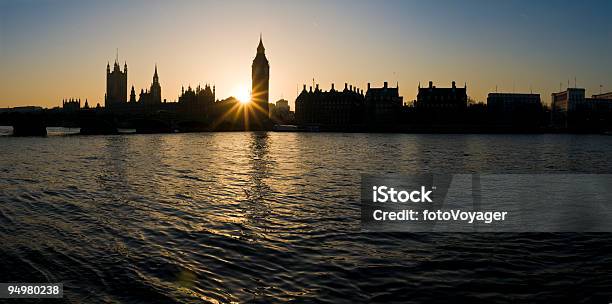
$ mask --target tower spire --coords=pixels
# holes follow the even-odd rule
[[[116,59],[115,63],[118,64],[118,48],[116,48]]]
[[[155,64],[155,69],[153,77],[153,81],[154,83],[158,83],[159,81],[159,79],[157,69],[157,64]]]
[[[262,35],[260,32],[260,39],[259,44],[257,48],[257,53],[260,54],[264,54],[265,50],[264,46],[263,45],[262,39]]]

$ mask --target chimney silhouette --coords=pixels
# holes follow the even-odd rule
[[[334,90],[334,83],[331,83],[331,90]]]
[[[367,89],[370,90],[371,85],[368,81],[367,85]]]
[[[386,80],[384,83],[384,88],[386,89],[388,87],[388,83]]]
[[[429,81],[429,88],[432,88],[433,86],[433,82],[431,81]]]
[[[452,81],[452,88],[456,88],[456,84],[455,81]]]

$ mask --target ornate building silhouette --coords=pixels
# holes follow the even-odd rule
[[[161,87],[159,82],[159,78],[157,70],[157,66],[155,64],[155,69],[153,77],[153,81],[151,85],[149,90],[141,90],[139,98],[140,103],[146,106],[152,106],[161,104],[162,101],[161,96]]]
[[[161,87],[159,83],[159,78],[157,70],[157,65],[155,65],[155,69],[153,77],[153,81],[150,88],[151,98],[152,103],[158,104],[162,102],[161,93]]]
[[[178,100],[178,109],[180,114],[187,117],[202,119],[209,119],[215,100],[215,86],[210,87],[207,83],[203,89],[198,85],[194,91],[190,86],[185,91],[183,87]]]
[[[129,103],[135,103],[137,102],[136,97],[134,86],[132,84],[130,96]]]
[[[362,90],[345,83],[344,90],[340,91],[336,90],[332,82],[330,91],[322,91],[317,84],[313,92],[312,86],[308,91],[305,84],[303,89],[296,99],[296,103],[295,118],[297,123],[311,125],[309,124],[332,126],[347,126],[360,124],[363,122],[364,100],[365,97]]]
[[[118,58],[116,58],[112,72],[111,72],[109,63],[107,63],[107,67],[106,76],[107,81],[105,99],[105,106],[111,109],[117,106],[121,106],[127,102],[127,62],[124,66],[124,71],[121,71],[120,67],[118,63]]]
[[[392,125],[398,122],[403,105],[403,97],[399,95],[399,86],[389,87],[387,81],[382,88],[372,88],[369,82],[367,92],[346,83],[343,90],[336,90],[333,83],[329,91],[320,91],[318,83],[314,89],[306,90],[306,84],[296,99],[295,119],[297,124],[318,125],[335,129],[354,129],[359,126],[366,125]]]
[[[255,106],[255,117],[256,122],[261,123],[267,121],[268,117],[269,84],[269,63],[265,55],[265,49],[263,45],[261,35],[257,49],[257,53],[252,64],[252,88],[251,99]]]
[[[75,112],[81,109],[81,100],[79,99],[71,98],[69,99],[64,99],[62,102],[62,108],[64,112]]]

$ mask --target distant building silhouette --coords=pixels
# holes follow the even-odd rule
[[[283,124],[292,123],[294,119],[293,115],[294,113],[290,111],[290,107],[288,101],[284,99],[279,99],[276,104],[270,103],[269,106],[269,116],[271,120],[275,123],[279,124]]]
[[[208,117],[212,110],[212,108],[215,102],[215,86],[211,87],[207,83],[203,89],[199,86],[194,90],[189,86],[186,92],[183,88],[178,100],[178,108],[181,114],[192,117],[198,117],[202,119]]]
[[[0,113],[34,113],[44,111],[43,107],[37,106],[16,106],[18,107],[6,108],[0,108]]]
[[[311,86],[307,92],[305,84],[302,91],[298,96],[295,103],[296,104],[295,117],[297,123],[302,124],[318,124],[322,125],[347,126],[363,123],[363,118],[364,98],[363,91],[351,86],[346,83],[343,91],[336,91],[333,82],[329,91],[320,91],[318,83],[313,91]]]
[[[284,99],[281,99],[277,101],[275,105],[276,113],[280,115],[287,114],[290,112],[290,107],[288,101]]]
[[[75,112],[81,109],[81,100],[79,99],[71,98],[69,99],[64,99],[62,102],[62,107],[63,111],[68,112]]]
[[[269,113],[268,117],[273,120],[274,120],[276,109],[276,105],[273,103],[268,103],[268,109]]]
[[[153,81],[150,88],[151,98],[152,103],[157,104],[161,103],[162,100],[161,95],[161,87],[159,82],[159,78],[157,70],[157,65],[155,65],[155,69],[153,77]]]
[[[449,88],[438,88],[434,86],[432,81],[429,81],[429,86],[425,88],[421,88],[419,83],[417,99],[415,105],[416,108],[423,109],[452,110],[461,110],[467,108],[467,86],[460,88],[456,87],[455,81],[452,82],[452,86]]]
[[[130,95],[129,103],[135,103],[137,102],[136,97],[134,86],[132,84]]]
[[[612,123],[612,92],[602,94],[594,95],[590,98],[585,98],[585,88],[567,88],[567,90],[560,92],[551,94],[551,121],[553,126],[564,128],[580,128],[584,129],[595,128],[599,128]]]
[[[125,63],[123,72],[121,70],[117,58],[114,64],[112,72],[111,72],[109,63],[107,63],[106,79],[107,79],[106,83],[105,106],[110,109],[119,106],[119,107],[127,102],[127,63]]]
[[[567,90],[560,92],[551,94],[551,121],[553,125],[560,127],[560,126],[567,127],[568,119],[568,113],[575,111],[577,105],[584,102],[585,98],[585,88],[567,88]]]
[[[612,100],[612,92],[609,92],[605,93],[592,95],[592,98],[595,99],[603,99]]]
[[[515,93],[489,93],[487,99],[487,110],[493,120],[492,122],[498,125],[502,124],[509,125],[518,125],[527,127],[537,125],[540,123],[542,111],[542,104],[539,94]]]
[[[403,105],[403,97],[399,95],[399,84],[394,88],[389,87],[387,82],[385,81],[382,88],[373,88],[368,82],[368,88],[365,97],[365,108],[366,122],[370,124],[374,124],[378,125],[383,124],[393,124],[397,122]]]
[[[159,82],[159,78],[157,70],[157,65],[155,65],[154,75],[153,76],[153,80],[149,90],[141,90],[139,98],[139,102],[144,106],[150,108],[154,108],[160,105],[162,101],[161,98],[161,87]]]
[[[252,64],[252,88],[251,99],[255,106],[254,113],[255,111],[255,119],[257,123],[263,123],[267,121],[269,112],[268,108],[269,96],[269,63],[265,55],[265,49],[262,42],[262,38],[260,35],[260,40],[257,49],[257,53]]]
[[[581,103],[585,101],[585,88],[567,88],[567,90],[560,92],[551,94],[552,100],[552,108],[558,110],[555,112],[570,112],[574,110]]]
[[[590,98],[585,98],[584,104],[578,106],[578,110],[591,111],[602,113],[612,113],[612,92],[594,95]]]

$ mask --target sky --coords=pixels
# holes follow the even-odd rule
[[[460,85],[467,84],[469,96],[478,101],[486,101],[487,92],[539,92],[545,104],[550,102],[550,94],[568,86],[585,87],[589,95],[612,90],[612,0],[577,1],[391,1],[152,1],[136,0],[124,1],[0,0],[0,107],[35,105],[47,107],[60,106],[63,98],[88,99],[90,105],[104,102],[106,62],[114,63],[117,49],[120,63],[128,63],[128,87],[134,86],[137,92],[151,85],[155,63],[158,67],[163,99],[176,101],[182,87],[215,84],[218,99],[248,94],[251,83],[251,65],[261,33],[270,65],[270,101],[287,98],[291,106],[303,84],[319,83],[322,89],[328,90],[333,81],[338,89],[348,83],[366,90],[368,81],[377,88],[387,81],[391,85],[399,84],[401,94],[407,102],[415,100],[418,84],[425,86],[431,79],[438,87],[447,86],[454,80]]]

